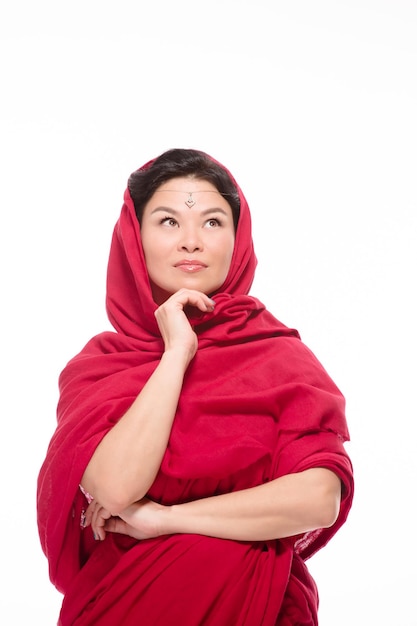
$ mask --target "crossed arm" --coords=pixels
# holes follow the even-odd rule
[[[260,541],[291,536],[319,528],[330,527],[336,520],[339,512],[341,488],[339,478],[332,472],[324,468],[314,468],[300,473],[287,475],[262,485],[248,489],[217,496],[210,497],[178,505],[164,506],[154,502],[145,497],[127,507],[116,516],[112,516],[110,512],[95,501],[87,508],[86,525],[91,524],[96,539],[104,539],[106,532],[115,532],[129,535],[140,540],[168,534],[181,533],[199,534],[227,539],[246,541]]]

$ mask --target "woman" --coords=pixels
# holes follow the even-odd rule
[[[248,295],[256,266],[247,201],[231,175],[223,166],[201,151],[173,149],[132,173],[112,240],[107,277],[107,313],[116,332],[104,332],[91,339],[61,372],[57,429],[52,438],[38,479],[38,522],[42,546],[49,561],[51,581],[64,595],[59,621],[60,626],[122,625],[243,626],[317,624],[318,595],[304,561],[327,543],[346,520],[353,497],[352,466],[343,445],[348,438],[342,394],[296,332],[276,320],[257,299]]]

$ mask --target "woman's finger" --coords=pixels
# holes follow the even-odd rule
[[[160,310],[167,309],[180,305],[183,310],[188,305],[194,306],[198,308],[203,312],[214,310],[215,302],[211,298],[202,292],[183,288],[178,291],[168,298],[159,308]]]
[[[104,529],[106,532],[110,532],[123,534],[130,535],[129,531],[130,529],[125,521],[118,517],[112,517],[105,521]]]
[[[84,524],[85,527],[89,526],[91,523],[94,512],[100,505],[96,502],[98,501],[93,500],[87,507],[85,511]]]
[[[105,524],[107,520],[111,517],[111,513],[103,507],[99,506],[93,512],[91,524],[95,539],[104,540],[106,534],[105,531]]]

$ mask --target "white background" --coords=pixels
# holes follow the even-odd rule
[[[35,2],[14,0],[0,8],[0,152],[2,371],[1,380],[2,584],[0,621],[6,625],[55,625],[61,599],[48,580],[47,565],[38,541],[35,512],[36,478],[55,424],[58,373],[91,336],[108,327],[104,309],[105,272],[112,229],[120,210],[128,174],[144,162],[170,147],[194,147],[206,150],[232,170],[251,204],[259,266],[252,293],[262,299],[280,320],[297,329],[345,394],[352,441],[347,446],[355,466],[356,496],[349,520],[333,541],[308,563],[321,591],[320,626],[416,626],[415,597],[416,399],[417,71],[417,3],[413,0],[286,0],[193,0]]]

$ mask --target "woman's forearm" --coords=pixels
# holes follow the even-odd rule
[[[341,487],[339,478],[332,472],[323,468],[315,468],[296,474],[291,474],[254,488],[199,500],[166,508],[161,516],[162,528],[161,534],[182,533],[199,534],[234,540],[249,541],[259,541],[292,536],[319,528],[331,526],[337,519],[340,505]]]
[[[116,515],[132,502],[139,500],[146,494],[156,475],[166,448],[182,387],[184,374],[188,364],[187,355],[173,350],[164,353],[159,364],[127,412],[106,435],[97,447],[83,475],[81,484],[101,505]]]

